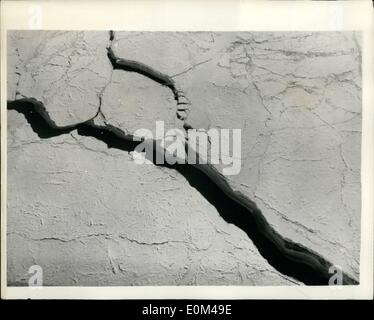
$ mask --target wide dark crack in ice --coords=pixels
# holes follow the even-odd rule
[[[283,274],[296,279],[308,285],[327,285],[332,275],[328,272],[332,264],[315,252],[299,244],[284,238],[271,227],[255,203],[240,193],[233,190],[215,168],[208,164],[178,164],[174,165],[164,164],[162,166],[176,170],[214,206],[226,222],[236,225],[246,233],[256,246],[262,256],[276,269]],[[22,100],[9,101],[7,106],[8,110],[14,110],[24,115],[33,130],[40,138],[45,139],[69,133],[76,129],[79,135],[93,137],[105,143],[110,148],[114,148],[128,152],[133,151],[140,142],[132,140],[131,136],[121,134],[121,130],[109,126],[105,127],[95,125],[92,120],[76,124],[71,126],[59,127],[52,121],[39,102],[34,99],[20,99]],[[343,284],[350,285],[359,283],[347,274],[343,274]],[[149,160],[156,159],[155,155],[145,155]],[[159,152],[157,145],[153,152]]]

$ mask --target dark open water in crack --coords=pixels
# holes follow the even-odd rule
[[[251,200],[236,192],[222,188],[217,182],[218,177],[213,176],[200,165],[165,165],[164,166],[177,171],[184,176],[189,183],[194,188],[214,206],[225,221],[234,225],[243,230],[253,242],[262,256],[277,270],[283,274],[309,285],[327,285],[331,276],[328,269],[333,265],[316,253],[301,245],[284,238],[275,231],[266,220],[260,210]],[[108,129],[95,127],[91,122],[82,123],[68,128],[58,128],[32,103],[28,101],[17,100],[8,103],[8,110],[14,110],[23,114],[35,133],[41,138],[45,139],[69,133],[76,129],[80,136],[90,136],[106,143],[109,148],[114,148],[128,152],[133,151],[139,142],[124,139]],[[343,284],[358,284],[358,282],[344,273]]]

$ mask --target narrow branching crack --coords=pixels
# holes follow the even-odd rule
[[[177,171],[185,177],[192,187],[196,188],[217,210],[225,221],[235,225],[244,231],[253,242],[261,254],[275,269],[284,274],[308,285],[328,285],[331,275],[329,271],[332,264],[317,253],[301,245],[283,237],[272,228],[254,202],[239,192],[233,190],[229,185],[226,180],[215,168],[208,164],[178,164],[172,165],[164,164],[160,165]],[[12,101],[8,101],[7,108],[23,114],[35,133],[42,139],[46,139],[70,133],[75,130],[82,136],[89,136],[106,143],[107,147],[122,150],[128,152],[133,151],[140,142],[132,140],[132,136],[123,134],[121,130],[112,126],[101,126],[95,125],[92,119],[75,125],[59,127],[52,121],[42,104],[34,99],[23,99]],[[358,284],[357,280],[347,274],[343,274],[343,284],[348,285]],[[149,160],[156,159],[155,155],[145,155]],[[160,148],[155,147],[153,152],[160,152]]]
[[[135,72],[143,75],[164,86],[168,87],[173,92],[174,98],[177,103],[177,109],[176,113],[178,118],[181,120],[186,120],[189,111],[189,107],[191,104],[184,93],[177,85],[173,78],[147,65],[137,61],[120,58],[116,56],[114,52],[112,47],[115,36],[114,32],[110,30],[109,35],[110,44],[108,48],[108,57],[111,63],[114,70],[122,70],[131,72]]]

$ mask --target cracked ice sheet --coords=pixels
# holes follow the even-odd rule
[[[191,101],[192,105],[188,120],[193,127],[204,127],[243,128],[243,167],[239,176],[229,178],[231,185],[240,190],[257,202],[268,220],[281,234],[318,252],[343,267],[345,271],[357,274],[359,250],[359,221],[360,211],[359,156],[361,123],[360,52],[357,45],[359,37],[352,33],[219,33],[162,34],[152,33],[152,37],[165,40],[154,41],[150,49],[149,33],[116,33],[117,55],[122,58],[138,60],[160,71],[172,75]],[[101,107],[106,110],[107,116],[125,131],[130,123],[137,128],[136,120],[140,121],[141,127],[154,127],[154,116],[173,108],[170,97],[155,110],[143,107],[152,105],[140,91],[155,90],[166,97],[166,88],[156,88],[155,84],[142,79],[143,85],[137,86],[137,81],[132,82],[135,91],[130,90],[133,112],[131,121],[126,120],[125,111],[120,115],[110,94]],[[86,114],[86,108],[69,114],[72,122],[89,119],[92,114]],[[142,76],[132,73],[123,83],[128,84]],[[99,90],[104,94],[117,84],[113,81]],[[59,124],[61,113],[51,113],[51,117]],[[125,41],[136,37],[136,45],[128,46]],[[194,39],[199,45],[188,45],[185,39]],[[286,63],[288,70],[275,64]],[[182,49],[169,50],[170,46]],[[53,112],[53,104],[47,105]],[[84,118],[78,115],[84,110]]]
[[[105,122],[120,129],[129,135],[133,134],[136,130],[143,129],[151,130],[155,137],[156,121],[164,121],[165,129],[178,127],[180,125],[176,116],[177,106],[173,94],[171,90],[144,76],[137,73],[118,70],[114,70],[111,83],[103,90],[101,110],[105,117]]]
[[[62,286],[69,285],[88,285],[92,286],[111,285],[219,285],[289,285],[297,282],[284,276],[272,268],[262,257],[246,234],[236,227],[225,222],[213,206],[176,171],[152,165],[138,166],[127,152],[107,148],[105,144],[93,138],[80,136],[75,132],[47,139],[39,139],[22,115],[14,111],[8,111],[8,212],[7,216],[8,274],[9,285],[26,285],[29,278],[28,269],[33,264],[42,265],[44,285]]]
[[[139,61],[173,77],[177,84],[191,102],[190,111],[186,122],[195,128],[242,128],[242,169],[239,175],[229,177],[231,186],[247,195],[259,205],[268,221],[284,236],[311,248],[341,267],[347,272],[358,276],[359,268],[360,218],[360,160],[361,128],[361,61],[360,34],[352,32],[307,32],[179,33],[138,33],[116,32],[112,47],[118,57]]]
[[[112,68],[106,56],[106,51],[109,41],[107,32],[59,31],[9,31],[8,35],[9,61],[8,68],[9,72],[8,89],[8,100],[23,98],[33,98],[43,103],[52,120],[59,126],[65,126],[88,120],[96,116],[100,103],[100,95],[110,80]]]

